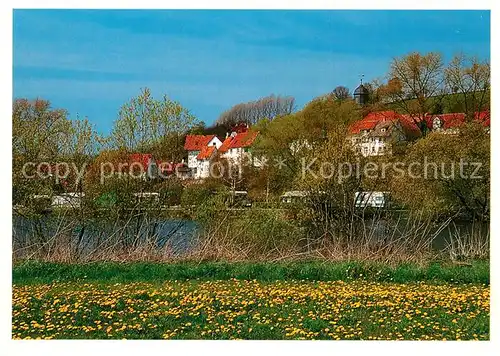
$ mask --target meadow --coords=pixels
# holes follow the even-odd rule
[[[446,281],[376,281],[372,278],[364,279],[361,271],[356,278],[347,280],[278,279],[274,280],[236,278],[229,273],[226,278],[184,278],[180,279],[152,278],[148,281],[133,280],[121,281],[117,278],[89,280],[70,278],[66,281],[55,279],[22,280],[19,271],[14,273],[12,338],[17,339],[282,339],[379,340],[489,340],[490,294],[489,285],[485,283],[461,283]]]

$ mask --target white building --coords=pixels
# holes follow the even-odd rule
[[[382,112],[373,112],[369,114],[364,118],[354,123],[350,128],[348,138],[359,153],[363,156],[373,156],[389,154],[392,152],[392,144],[413,139],[421,136],[421,132],[414,122],[404,116],[392,111],[384,111]]]
[[[260,132],[245,130],[247,131],[239,132],[234,131],[227,136],[219,150],[223,158],[224,158],[236,164],[242,164],[250,162],[257,167],[262,166],[263,160],[252,154],[251,147]]]
[[[210,173],[210,165],[217,152],[217,150],[221,148],[223,142],[215,135],[187,135],[184,147],[188,152],[188,160],[187,164],[193,178],[200,179],[207,178]]]

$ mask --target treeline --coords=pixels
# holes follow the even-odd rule
[[[216,125],[233,125],[242,122],[251,125],[255,124],[262,119],[273,119],[279,116],[292,113],[295,109],[295,98],[288,96],[279,96],[271,95],[257,100],[238,104],[226,111],[222,113],[216,121]]]

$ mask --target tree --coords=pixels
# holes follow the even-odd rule
[[[424,212],[429,215],[436,217],[446,217],[460,214],[470,219],[485,221],[489,220],[490,182],[490,137],[479,122],[467,123],[460,127],[457,134],[432,133],[417,142],[409,148],[403,162],[408,169],[405,174],[395,174],[390,180],[390,189],[393,194],[394,198],[411,210]]]
[[[428,53],[424,55],[415,52],[399,58],[394,58],[391,64],[389,74],[389,79],[387,84],[382,91],[384,96],[397,108],[404,113],[409,115],[424,133],[425,114],[436,111],[435,108],[441,102],[444,92],[443,62],[440,54],[433,52]]]
[[[332,94],[336,97],[335,98],[339,100],[344,100],[351,99],[351,95],[350,91],[347,87],[343,86],[338,86],[333,90]]]
[[[197,124],[197,119],[185,108],[179,103],[170,99],[165,95],[161,100],[157,100],[152,97],[149,89],[145,87],[137,97],[131,99],[128,103],[124,104],[120,110],[118,119],[115,123],[112,134],[113,143],[115,148],[124,148],[129,150],[144,151],[149,150],[156,145],[162,147],[170,145],[176,149],[183,146],[184,140],[184,136],[192,126]]]
[[[86,166],[98,151],[103,140],[97,133],[86,118],[82,120],[78,117],[74,120],[68,119],[68,112],[63,109],[52,109],[49,101],[38,99],[30,101],[26,99],[16,99],[13,104],[13,189],[15,202],[29,208],[33,200],[32,195],[51,195],[56,191],[71,192],[78,191],[81,187],[81,176],[84,172]]]
[[[255,127],[260,133],[255,144],[254,153],[258,156],[266,156],[268,167],[262,174],[260,182],[269,182],[269,192],[281,194],[285,191],[293,188],[295,179],[301,172],[301,163],[303,159],[318,152],[328,139],[332,132],[339,132],[338,137],[346,137],[348,124],[360,119],[360,112],[355,102],[351,100],[339,101],[331,94],[313,100],[297,113],[277,118],[271,121],[262,119]],[[267,191],[267,186],[261,190]]]
[[[270,95],[251,102],[237,104],[220,115],[216,122],[217,125],[226,125],[231,126],[242,122],[251,125],[264,118],[273,119],[279,116],[287,115],[293,112],[295,108],[295,98],[288,96],[283,97],[281,96]]]
[[[63,148],[63,144],[67,139],[68,134],[71,129],[71,123],[67,118],[68,112],[63,109],[52,109],[49,101],[40,99],[30,101],[26,99],[16,99],[13,104],[13,130],[12,134],[13,156],[22,156],[24,160],[36,161],[45,160],[52,160],[60,154]]]
[[[475,57],[468,57],[463,54],[458,54],[452,60],[448,66],[444,70],[446,85],[449,91],[457,96],[459,101],[468,120],[473,120],[475,113],[489,108],[490,76],[490,64],[486,61],[480,61]]]
[[[206,130],[207,130],[206,125],[204,121],[200,121],[200,122],[190,128],[188,133],[192,135],[204,135]]]

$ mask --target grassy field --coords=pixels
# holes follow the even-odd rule
[[[117,263],[103,262],[87,264],[23,263],[13,267],[13,338],[53,338],[212,339],[439,339],[482,340],[489,339],[489,262],[477,261],[468,266],[434,263],[422,266],[408,264],[396,266],[368,263],[334,263],[310,261],[282,263],[254,263],[182,262],[169,264],[151,263]]]
[[[251,262],[232,263],[218,262],[141,263],[123,263],[101,262],[85,264],[70,264],[35,262],[16,264],[13,269],[13,282],[17,284],[46,284],[56,282],[97,282],[104,281],[120,283],[135,282],[162,282],[166,280],[226,280],[234,278],[240,280],[251,280],[255,279],[265,282],[280,280],[341,281],[363,280],[377,282],[390,282],[403,283],[424,281],[429,282],[464,283],[489,284],[489,261],[474,261],[470,266],[456,265],[448,263],[431,263],[421,266],[413,264],[406,264],[391,266],[385,264],[350,262],[305,261],[307,262],[291,262],[273,263]]]
[[[184,280],[180,281],[112,283],[108,282],[55,282],[48,284],[13,284],[13,321],[12,338],[17,339],[55,338],[142,339],[341,339],[484,340],[489,339],[489,289],[488,285],[416,282],[408,283],[396,283],[359,281],[278,281],[270,282],[231,279],[227,280]]]

